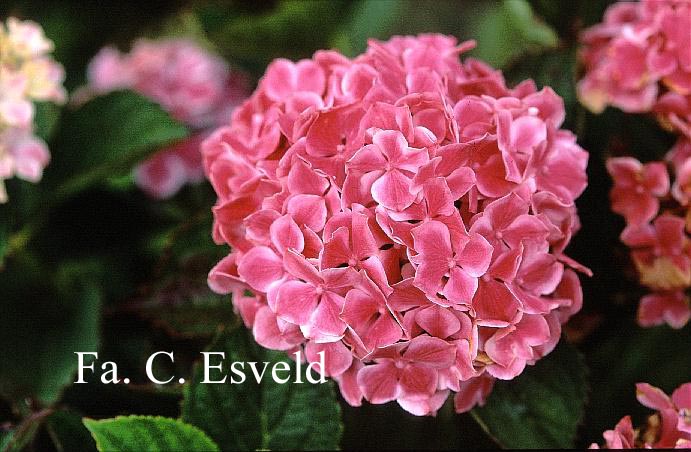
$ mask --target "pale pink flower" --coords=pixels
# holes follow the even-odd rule
[[[29,20],[21,21],[13,17],[7,18],[7,32],[3,39],[8,42],[1,44],[18,56],[28,60],[34,58],[50,53],[54,50],[53,42],[46,38],[43,30],[39,24]]]
[[[54,61],[49,54],[53,49],[53,43],[46,38],[41,26],[31,21],[23,21],[10,17],[5,24],[0,22],[0,202],[7,202],[4,181],[15,175],[22,179],[36,183],[41,179],[43,170],[50,160],[50,155],[46,144],[33,134],[35,109],[33,102],[38,101],[64,102],[66,94],[62,84],[64,77],[64,71],[61,65]]]
[[[549,88],[538,91],[533,82],[524,82],[511,91],[499,72],[476,60],[460,61],[459,54],[473,46],[439,34],[394,38],[386,42],[370,41],[367,52],[351,60],[333,51],[318,51],[311,60],[272,62],[254,94],[234,112],[229,125],[212,132],[202,145],[205,171],[219,198],[214,210],[214,241],[230,245],[234,250],[209,273],[209,284],[215,291],[233,294],[236,310],[262,346],[284,350],[302,346],[311,362],[321,350],[333,361],[324,372],[336,380],[345,400],[353,406],[396,400],[402,408],[416,415],[434,415],[452,392],[457,411],[468,411],[488,398],[495,378],[512,379],[556,347],[563,323],[582,306],[581,287],[573,269],[588,271],[563,254],[579,224],[574,201],[585,188],[587,153],[576,144],[574,135],[559,129],[564,119],[564,102]]]

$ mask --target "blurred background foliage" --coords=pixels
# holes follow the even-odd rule
[[[55,58],[66,67],[68,91],[84,84],[86,64],[103,45],[113,44],[125,51],[136,37],[187,36],[225,57],[231,65],[250,74],[255,82],[273,57],[304,58],[321,48],[335,48],[352,57],[365,50],[367,38],[385,39],[394,34],[440,32],[479,42],[471,54],[503,69],[511,84],[531,77],[541,86],[550,85],[566,100],[567,127],[578,134],[580,144],[590,152],[589,187],[578,202],[583,228],[569,249],[570,255],[591,268],[596,276],[583,280],[585,308],[567,327],[569,350],[530,370],[524,381],[496,390],[504,396],[474,414],[480,425],[468,415],[455,415],[448,403],[435,418],[413,418],[394,404],[350,408],[330,390],[322,394],[300,394],[314,411],[332,420],[341,411],[344,428],[340,445],[344,448],[448,448],[508,446],[587,446],[626,414],[633,413],[635,424],[644,421],[646,412],[635,401],[634,382],[647,381],[669,391],[691,376],[691,354],[681,352],[689,347],[690,326],[678,332],[665,327],[643,330],[635,325],[635,305],[643,291],[634,284],[626,252],[617,240],[624,223],[610,212],[607,195],[610,185],[603,163],[606,156],[630,153],[645,161],[661,157],[674,141],[649,118],[610,110],[595,118],[578,105],[575,93],[578,31],[598,21],[610,0],[407,0],[309,1],[195,0],[151,1],[4,0],[0,5],[0,18],[14,16],[39,22],[56,45]],[[80,419],[132,414],[180,417],[202,428],[223,447],[335,447],[339,438],[336,424],[327,443],[289,442],[310,432],[267,432],[286,441],[282,443],[256,443],[252,437],[225,439],[202,408],[188,406],[193,393],[200,404],[212,396],[193,386],[150,384],[144,374],[144,361],[155,350],[175,350],[177,360],[156,371],[192,379],[196,371],[192,364],[206,346],[249,353],[252,346],[240,330],[227,298],[212,294],[206,286],[206,273],[226,251],[211,242],[213,191],[207,184],[188,187],[170,201],[151,201],[134,186],[129,171],[133,163],[189,132],[154,104],[132,93],[118,93],[94,100],[80,109],[38,106],[37,133],[49,143],[53,159],[40,185],[8,180],[9,202],[0,209],[0,449],[89,450],[96,446]],[[77,351],[99,350],[99,359],[117,361],[121,375],[132,379],[131,385],[73,384]],[[270,388],[250,388],[247,394],[219,394],[218,404],[229,423],[242,422],[241,401],[254,400],[268,413],[274,410]],[[492,432],[501,411],[567,423],[568,438],[549,438],[548,430],[522,430],[507,420],[500,435]],[[565,370],[574,377],[573,393],[559,403],[527,381],[559,386],[554,377]],[[303,403],[289,397],[278,395],[286,403]],[[305,423],[311,422],[310,411],[303,413]]]

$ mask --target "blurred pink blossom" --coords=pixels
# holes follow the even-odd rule
[[[135,42],[130,52],[125,54],[112,47],[105,47],[93,58],[88,67],[88,85],[77,97],[85,98],[121,89],[131,89],[158,103],[175,118],[192,129],[194,135],[185,141],[159,151],[152,157],[135,168],[135,181],[143,190],[154,198],[165,199],[175,195],[186,183],[195,183],[204,179],[199,145],[210,128],[216,127],[229,119],[233,109],[247,96],[247,82],[242,74],[230,70],[223,60],[188,40],[178,39],[155,41],[142,39]]]
[[[655,112],[664,126],[676,130],[691,139],[691,35],[691,3],[686,0],[643,0],[639,2],[616,2],[607,9],[603,22],[588,29],[581,36],[584,46],[580,52],[586,75],[578,84],[579,98],[584,105],[595,113],[601,113],[609,104],[630,113]]]

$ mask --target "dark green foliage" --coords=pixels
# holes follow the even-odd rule
[[[201,384],[203,377],[203,366],[198,363],[193,374],[193,381],[186,387],[182,410],[183,419],[205,430],[225,450],[251,450],[260,449],[283,450],[326,450],[338,448],[342,429],[340,421],[340,407],[336,401],[333,383],[313,384],[306,382],[303,373],[302,383],[295,383],[295,363],[282,353],[263,351],[248,338],[248,333],[240,326],[221,333],[207,351],[225,352],[224,372],[213,371],[210,375],[211,380],[219,380],[229,373],[230,362],[258,362],[261,370],[263,362],[269,362],[267,374],[260,384],[256,384],[248,367],[246,371],[248,380],[242,384],[231,384],[229,376],[225,384]],[[289,363],[291,367],[291,378],[286,384],[279,384],[273,381],[268,374],[273,364],[280,361]],[[211,362],[216,365],[221,358],[217,354]]]
[[[562,342],[551,354],[539,361],[535,366],[529,367],[518,377],[511,381],[497,381],[493,390],[484,407],[474,409],[473,414],[487,432],[497,440],[500,445],[511,449],[530,448],[573,448],[577,429],[584,416],[587,391],[587,372],[582,355],[572,345]]]

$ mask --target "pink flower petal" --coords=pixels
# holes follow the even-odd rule
[[[435,391],[437,382],[437,373],[435,369],[413,365],[409,365],[400,370],[399,382],[400,388],[400,393],[399,397],[411,399],[425,399],[431,397]]]
[[[470,304],[478,288],[478,279],[470,275],[463,269],[458,267],[455,267],[450,270],[450,276],[442,291],[447,300],[453,304]]]
[[[434,337],[429,337],[424,336],[418,336],[412,339],[403,355],[403,358],[412,362],[416,363],[416,365],[442,369],[451,366],[455,359],[455,346],[441,339]]]
[[[311,195],[295,195],[289,199],[286,210],[288,214],[292,216],[294,220],[300,227],[305,226],[316,232],[321,231],[325,225],[327,214],[325,202],[321,196]]]
[[[261,292],[266,292],[267,288],[273,283],[281,279],[284,273],[282,260],[269,247],[254,247],[243,256],[238,266],[238,275],[253,288]]]
[[[458,264],[462,266],[463,270],[469,275],[475,277],[479,277],[486,273],[489,267],[492,258],[493,248],[485,238],[478,234],[474,233],[470,235],[470,239],[464,247],[460,255],[457,259]]]
[[[319,297],[315,289],[312,285],[298,281],[289,281],[283,283],[278,290],[275,309],[278,316],[289,322],[299,325],[305,325],[309,320],[318,303]]]
[[[409,206],[414,201],[415,197],[410,191],[411,183],[410,179],[397,170],[392,170],[387,172],[378,179],[372,184],[371,193],[373,199],[384,207],[397,211],[402,210]]]
[[[416,323],[431,335],[444,339],[454,334],[459,331],[461,327],[460,322],[456,316],[447,309],[437,306],[429,306],[417,311],[415,318]]]
[[[282,255],[286,249],[293,249],[299,253],[303,251],[305,243],[304,241],[304,237],[300,229],[291,216],[287,215],[284,215],[273,222],[270,227],[270,232],[271,240],[274,246]]]
[[[476,311],[479,325],[501,327],[506,326],[515,321],[520,309],[520,303],[510,291],[502,283],[492,280],[485,281],[481,279],[477,292],[472,302],[472,306]]]
[[[396,368],[392,362],[388,361],[382,363],[366,366],[359,371],[357,375],[357,383],[364,396],[370,403],[377,404],[385,403],[396,399],[399,395],[398,384],[398,373]]]
[[[323,343],[308,342],[305,346],[305,356],[309,362],[320,362],[320,352],[324,353],[325,372],[326,376],[334,377],[338,377],[348,370],[353,362],[353,357],[349,349],[340,341],[337,342]]]
[[[640,403],[649,408],[657,410],[674,409],[674,405],[670,399],[662,390],[647,383],[636,383],[636,397]]]

